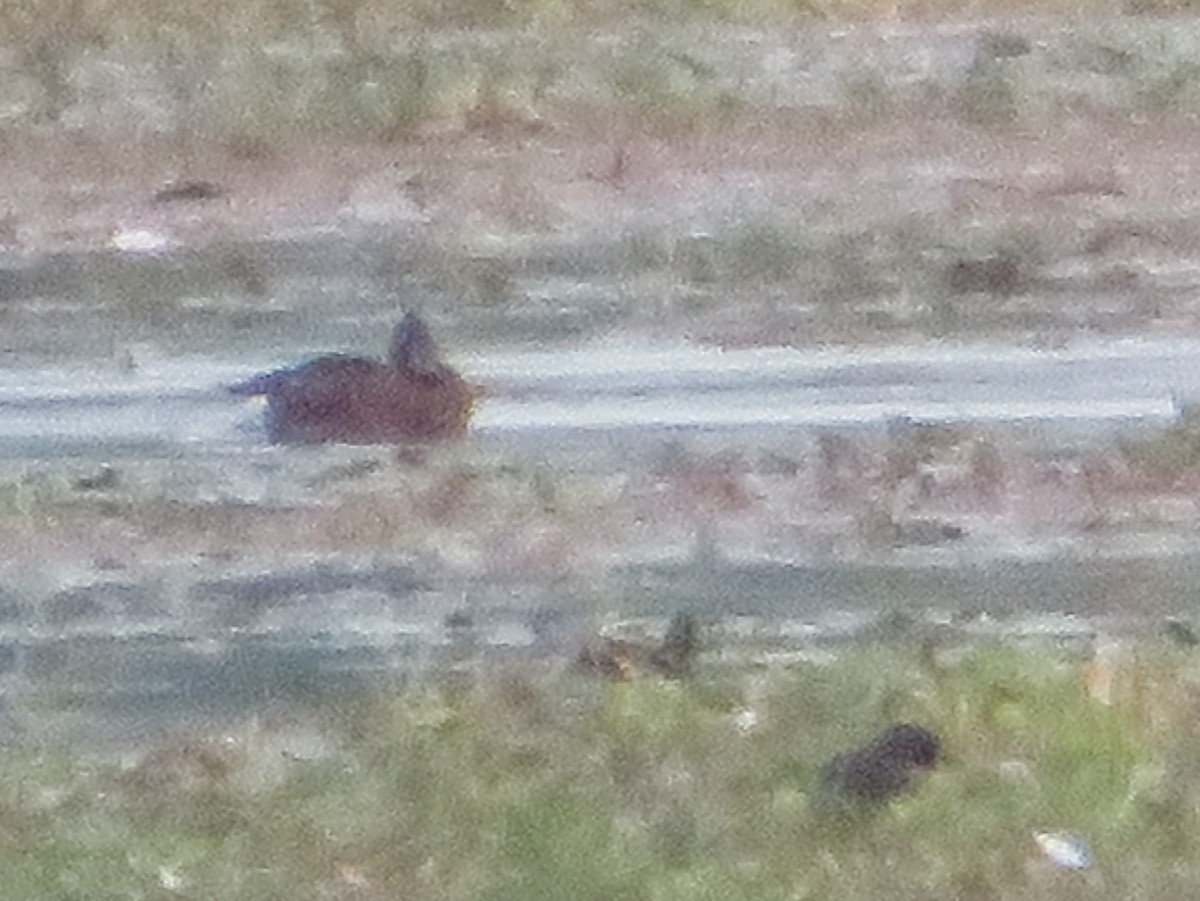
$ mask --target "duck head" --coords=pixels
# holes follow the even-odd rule
[[[398,368],[433,374],[441,370],[440,351],[426,324],[416,313],[408,312],[393,330],[388,355],[389,362]]]

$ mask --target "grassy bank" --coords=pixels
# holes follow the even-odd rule
[[[239,328],[283,329],[308,308],[366,309],[363,296],[431,295],[479,316],[487,333],[553,320],[574,336],[613,326],[727,344],[839,342],[1191,328],[1194,323],[1192,185],[1173,163],[1194,143],[1198,40],[1187,19],[1125,16],[927,22],[901,18],[847,28],[853,17],[753,6],[735,16],[707,6],[553,15],[515,4],[478,16],[426,21],[407,7],[251,5],[190,18],[172,7],[146,19],[136,7],[95,8],[81,0],[67,13],[15,14],[0,35],[0,164],[18,187],[0,212],[0,243],[35,254],[71,246],[101,250],[146,230],[187,247],[217,248],[204,257],[158,260],[57,257],[4,279],[0,297],[14,305],[14,347],[62,346],[61,327],[27,299],[61,295],[71,309],[106,315],[95,327],[118,347],[128,340],[191,340],[218,332],[231,310],[245,315]],[[370,254],[349,263],[334,254],[319,268],[263,236],[331,228],[376,234]],[[212,190],[204,199],[160,190],[171,184]]]
[[[278,0],[220,4],[201,13],[185,4],[100,3],[93,0],[59,0],[53,4],[0,3],[0,55],[8,78],[0,91],[0,132],[9,144],[64,133],[86,142],[163,143],[186,155],[219,148],[242,160],[269,157],[315,140],[407,140],[435,133],[576,133],[609,137],[639,133],[677,136],[748,127],[769,117],[779,122],[811,106],[859,125],[882,117],[951,116],[974,128],[1060,122],[1064,111],[1170,112],[1189,104],[1195,97],[1194,37],[1176,19],[1128,18],[1130,12],[1187,12],[1185,0],[1110,0],[1081,9],[1074,3],[1015,1],[986,11],[987,16],[1039,16],[996,27],[981,25],[976,57],[921,71],[928,63],[882,43],[868,50],[845,24],[889,22],[902,34],[907,20],[934,23],[982,13],[962,0],[765,0],[747,4],[715,0],[460,2],[456,3]],[[803,115],[793,126],[802,133],[823,123]],[[1067,36],[1059,32],[1063,22],[1077,21]]]
[[[530,670],[449,672],[328,717],[324,753],[295,759],[249,734],[168,744],[123,767],[75,755],[9,750],[0,763],[0,852],[8,898],[408,898],[412,899],[689,898],[1179,898],[1199,888],[1200,776],[1193,759],[1199,669],[1188,651],[1149,639],[1116,652],[1064,647],[938,649],[865,646],[834,660],[746,671],[706,659],[695,681],[610,684]],[[809,810],[809,794],[822,761],[894,720],[916,720],[939,730],[947,753],[943,767],[887,810],[852,826],[823,823]],[[1090,841],[1098,861],[1090,870],[1066,872],[1043,858],[1032,837],[1036,830],[1070,829]]]

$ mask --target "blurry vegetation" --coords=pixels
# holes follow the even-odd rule
[[[984,126],[998,126],[1014,124],[1018,115],[1018,96],[1011,77],[1002,63],[980,55],[970,69],[960,90],[959,100],[963,119],[970,124]]]
[[[914,647],[881,640],[815,663],[743,669],[703,658],[692,681],[639,680],[616,684],[532,668],[479,669],[429,677],[329,717],[320,755],[295,758],[251,733],[167,742],[122,766],[76,752],[9,748],[0,764],[1,860],[11,901],[52,897],[374,899],[601,899],[970,897],[1040,899],[1074,897],[1174,899],[1200,891],[1192,862],[1200,852],[1200,773],[1191,761],[1200,675],[1192,651],[1148,638],[1111,661],[1085,647]],[[834,826],[814,816],[808,799],[823,762],[895,721],[917,721],[939,732],[946,756],[940,769],[872,819]],[[1059,829],[1079,834],[1091,844],[1098,860],[1093,872],[1058,872],[1033,842],[1033,832]]]
[[[384,4],[371,0],[325,0],[316,4],[291,0],[263,0],[198,9],[175,1],[150,7],[71,0],[0,2],[0,52],[8,50],[7,69],[35,91],[20,93],[5,119],[9,128],[23,120],[79,127],[66,113],[78,104],[110,108],[124,114],[95,125],[119,130],[122,118],[138,116],[151,132],[175,134],[194,144],[222,143],[242,156],[259,157],[297,138],[339,134],[392,139],[409,136],[418,125],[444,117],[464,117],[470,127],[487,127],[515,113],[533,117],[549,86],[570,76],[574,28],[629,21],[676,23],[680,18],[721,19],[743,6],[717,2],[585,3],[532,0],[528,2],[411,2]],[[689,52],[665,49],[648,37],[617,53],[606,87],[616,101],[650,124],[691,130],[728,121],[740,103],[714,68]],[[147,95],[137,108],[120,109],[128,92],[109,83],[122,68]],[[790,14],[788,2],[760,7],[768,17]],[[506,30],[504,40],[524,47],[500,46],[489,30]],[[560,28],[564,40],[551,46],[546,29]],[[464,30],[475,30],[480,40],[468,39]]]
[[[726,58],[709,53],[705,40],[687,40],[679,25],[748,25],[768,29],[805,20],[870,18],[895,12],[928,12],[923,2],[762,0],[749,4],[715,0],[527,0],[381,3],[377,0],[260,0],[198,9],[174,0],[152,6],[77,0],[0,0],[0,48],[10,83],[1,91],[6,129],[36,123],[81,129],[84,116],[97,117],[91,126],[125,138],[134,124],[143,136],[168,133],[187,145],[222,145],[244,156],[261,156],[299,139],[352,135],[389,140],[410,137],[426,125],[451,120],[470,128],[488,128],[515,118],[529,125],[624,120],[625,127],[689,135],[761,120],[764,110]],[[840,112],[852,120],[908,113],[917,102],[955,100],[953,112],[968,124],[989,127],[1009,125],[1036,109],[1053,118],[1059,110],[1042,96],[1059,91],[1061,103],[1075,103],[1074,66],[1114,80],[1118,94],[1152,109],[1171,110],[1191,104],[1196,87],[1196,55],[1187,34],[1148,24],[1136,30],[1073,33],[1068,54],[1054,48],[1039,55],[1022,34],[982,30],[969,68],[916,79],[896,76],[886,61],[844,61],[834,73],[842,82]],[[624,37],[608,44],[593,41],[596,28]]]
[[[618,488],[600,477],[565,473],[528,461],[472,453],[469,448],[446,447],[432,459],[413,462],[394,450],[379,448],[348,449],[346,454],[303,459],[289,498],[305,500],[299,508],[280,498],[273,504],[247,503],[209,466],[124,458],[102,465],[39,465],[0,475],[0,528],[72,533],[82,545],[118,531],[125,536],[119,556],[140,542],[190,546],[208,554],[237,559],[257,553],[315,552],[345,550],[434,555],[494,574],[520,572],[559,577],[590,561],[617,528]]]
[[[1200,473],[1200,409],[1193,406],[1183,411],[1178,424],[1155,435],[1137,440],[1126,441],[1122,446],[1122,455],[1134,472],[1162,481],[1171,482]]]
[[[1167,60],[1165,65],[1145,71],[1139,80],[1137,87],[1139,97],[1143,104],[1152,110],[1167,113],[1194,110],[1200,99],[1200,60],[1190,59]]]
[[[348,127],[357,123],[382,137],[401,137],[424,119],[429,113],[435,100],[437,87],[429,53],[418,46],[410,51],[384,56],[375,54],[351,57],[336,62],[331,66],[324,102],[328,106],[327,113],[331,118],[346,117]]]
[[[807,269],[811,254],[804,232],[794,227],[765,223],[738,228],[727,238],[728,265],[722,269],[736,280],[769,281],[785,281],[795,277]]]
[[[1103,247],[1082,245],[1081,228],[1103,231],[1110,212],[1096,213],[1094,197],[1121,197],[1118,175],[1065,171],[1059,186],[1035,172],[990,177],[926,171],[900,192],[871,181],[882,202],[842,190],[834,202],[767,198],[761,185],[748,187],[743,207],[738,179],[713,181],[713,172],[744,163],[769,186],[794,137],[805,155],[855,144],[859,134],[918,121],[1021,141],[1027,130],[1051,135],[1066,116],[1180,115],[1196,106],[1200,46],[1189,32],[1151,18],[1096,21],[1044,35],[986,26],[954,33],[955,48],[887,40],[867,29],[826,41],[830,19],[927,12],[925,3],[686,0],[423,2],[259,0],[198,10],[173,1],[153,8],[84,0],[0,2],[0,57],[9,79],[0,82],[0,148],[86,137],[80,147],[109,142],[131,166],[165,152],[173,169],[220,167],[222,154],[259,163],[285,157],[296,148],[400,142],[395,172],[355,175],[339,214],[370,217],[378,177],[380,207],[434,225],[402,254],[412,267],[399,275],[493,314],[536,311],[546,297],[575,317],[658,321],[677,312],[715,336],[736,311],[744,328],[761,311],[764,338],[843,340],[903,332],[946,337],[972,333],[1027,332],[1051,325],[1103,327],[1172,316],[1173,295],[1154,291],[1153,275],[1133,287],[1102,284]],[[111,300],[128,319],[164,328],[194,314],[194,299],[273,300],[289,274],[248,254],[181,268],[170,260],[108,261],[94,274],[81,269],[64,288],[5,272],[0,294],[9,299],[65,293],[80,301]],[[580,261],[568,277],[595,290],[564,295],[562,275],[537,255]],[[651,192],[638,215],[614,219],[644,187]],[[1142,235],[1144,210],[1128,210],[1131,234]],[[1079,287],[1105,294],[1102,303],[1081,304]],[[236,185],[221,183],[233,210],[240,209]],[[771,34],[783,25],[798,29],[796,42]],[[660,213],[676,201],[693,205],[677,216]],[[553,238],[552,253],[524,238]],[[678,181],[664,177],[668,165],[685,173]],[[1136,282],[1140,269],[1113,267]],[[14,214],[15,245],[25,224]],[[1070,276],[1042,277],[1054,265]],[[596,151],[578,160],[580,144]]]
[[[609,76],[613,93],[620,107],[637,118],[640,128],[665,129],[673,133],[690,133],[721,129],[733,124],[743,104],[735,90],[722,82],[719,69],[696,54],[666,46],[644,36],[616,58]]]

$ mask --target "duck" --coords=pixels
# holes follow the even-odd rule
[[[878,808],[914,788],[920,773],[935,769],[941,756],[941,746],[937,735],[925,727],[911,723],[891,725],[865,746],[835,756],[822,768],[817,795],[824,808]]]
[[[270,442],[278,444],[426,444],[462,437],[466,432],[475,406],[476,392],[457,371],[442,361],[439,349],[422,317],[408,311],[393,331],[386,361],[341,354],[326,354],[293,367],[264,373],[228,387],[232,395],[248,397],[261,396],[267,398],[266,427]]]
[[[643,674],[650,673],[671,680],[685,679],[692,674],[695,659],[700,650],[700,629],[695,615],[688,612],[679,612],[670,621],[663,641],[658,647],[606,636],[597,637],[585,643],[576,656],[575,665],[579,671],[605,677],[615,681],[630,681]]]

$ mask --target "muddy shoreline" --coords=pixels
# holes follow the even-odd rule
[[[205,144],[153,129],[132,149],[103,129],[141,114],[124,87],[105,100],[77,98],[74,135],[47,125],[15,133],[0,155],[13,189],[0,225],[0,444],[0,689],[11,703],[85,709],[108,692],[129,707],[252,704],[296,684],[307,690],[423,662],[446,642],[445,616],[467,610],[492,646],[534,648],[546,616],[585,630],[606,617],[661,617],[686,607],[716,618],[754,617],[818,630],[844,614],[858,625],[892,609],[973,622],[1047,615],[1153,623],[1192,614],[1200,504],[1195,427],[1185,414],[1200,392],[1186,353],[1156,368],[1109,362],[1110,391],[1086,389],[1108,358],[1072,357],[1080,345],[1187,343],[1200,333],[1200,179],[1190,161],[1199,131],[1170,75],[1187,48],[1161,50],[1171,23],[1121,18],[1106,26],[1016,18],[931,25],[890,22],[767,33],[647,31],[637,43],[600,42],[576,59],[565,40],[536,92],[517,66],[496,96],[441,83],[454,102],[406,133],[253,142],[231,134]],[[475,436],[416,463],[383,449],[270,449],[221,387],[245,371],[329,350],[376,353],[401,308],[420,309],[459,365],[485,388]],[[464,35],[430,48],[437,65],[470,61],[506,35]],[[801,376],[774,367],[772,352],[850,361]],[[719,376],[677,360],[700,350],[727,357]],[[966,348],[981,359],[955,375],[933,358]],[[288,61],[317,78],[328,58]]]

